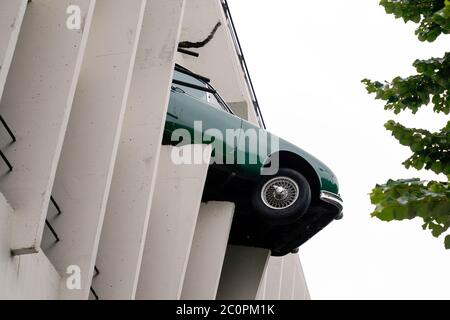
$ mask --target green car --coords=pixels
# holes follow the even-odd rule
[[[232,244],[252,246],[270,249],[273,256],[280,256],[297,251],[297,248],[335,219],[342,218],[343,203],[340,196],[337,178],[327,166],[300,148],[235,115],[205,77],[196,74],[183,67],[176,65],[164,131],[163,144],[180,146],[195,144],[212,144],[212,152],[209,169],[203,196],[203,201],[230,201],[236,204],[235,214],[229,241]],[[171,159],[179,163],[184,159]]]

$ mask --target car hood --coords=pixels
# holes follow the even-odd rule
[[[331,169],[321,161],[315,157],[299,147],[292,143],[286,140],[281,138],[274,134],[248,121],[242,119],[242,128],[245,129],[253,128],[259,130],[263,130],[267,132],[268,140],[267,150],[269,151],[269,154],[273,154],[279,151],[283,151],[290,152],[299,156],[308,162],[312,167],[315,171],[319,179],[320,183],[321,191],[327,191],[339,195],[339,186],[338,181],[335,175]],[[273,141],[273,138],[277,138],[279,142],[278,145],[274,145],[268,141]]]
[[[321,184],[321,189],[327,191],[331,192],[335,194],[339,194],[339,184],[336,176],[333,172],[328,166],[318,159],[312,155],[301,148],[286,140],[278,137],[279,139],[279,151],[286,151],[294,153],[298,155],[307,161],[313,168],[316,172],[320,180]]]

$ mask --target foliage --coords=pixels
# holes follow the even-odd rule
[[[391,131],[393,136],[403,145],[409,147],[413,153],[411,157],[402,163],[408,169],[412,167],[418,170],[424,168],[427,170],[431,170],[437,174],[441,174],[450,175],[450,120],[447,124],[440,132],[434,133],[421,129],[412,129],[406,128],[400,124],[390,120],[385,126],[387,130]]]
[[[433,42],[439,35],[450,33],[450,1],[446,0],[381,0],[380,4],[385,7],[386,13],[392,14],[397,18],[401,18],[406,22],[412,21],[419,24],[419,26],[416,30],[416,34],[421,41],[426,41]]]
[[[386,101],[385,110],[393,110],[395,115],[409,108],[415,114],[421,106],[427,105],[431,102],[433,103],[435,112],[441,112],[448,115],[450,111],[450,99],[448,90],[450,87],[450,53],[446,53],[443,58],[433,58],[426,60],[416,60],[413,64],[418,73],[405,78],[397,77],[390,82],[382,83],[378,81],[373,82],[367,79],[362,80],[369,93],[376,93],[376,99]]]
[[[446,177],[446,181],[423,181],[419,179],[397,180],[390,180],[386,183],[375,187],[370,196],[375,209],[372,215],[383,221],[404,220],[418,217],[424,220],[423,229],[429,229],[434,237],[439,237],[450,228],[450,190],[449,186],[450,172],[450,120],[439,132],[431,132],[424,129],[408,128],[395,121],[391,120],[384,125],[400,143],[410,148],[412,155],[402,163],[407,168],[414,168],[418,170],[430,170],[439,175]],[[375,98],[384,101],[386,110],[390,110],[397,114],[408,109],[414,114],[422,107],[431,105],[435,113],[445,117],[450,114],[450,100],[449,96],[450,82],[450,53],[446,53],[443,58],[433,58],[426,60],[416,60],[413,65],[418,73],[405,78],[397,77],[388,82],[372,81],[368,79],[361,80],[370,94],[375,94]],[[407,22],[411,21],[420,24],[415,32],[419,40],[433,42],[439,35],[450,33],[450,0],[381,0],[380,4],[385,7],[386,12]],[[450,235],[446,235],[444,242],[446,248],[450,250]]]
[[[434,181],[428,182],[421,181],[418,179],[412,179],[408,180],[389,180],[385,185],[377,185],[373,190],[370,196],[372,203],[376,205],[375,211],[371,215],[383,221],[387,221],[411,219],[418,217],[422,218],[424,222],[423,229],[430,229],[434,237],[438,237],[450,228],[450,188],[448,182],[438,182]],[[446,247],[447,249],[447,241],[450,245],[450,240],[447,240]]]

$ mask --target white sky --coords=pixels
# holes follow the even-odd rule
[[[378,0],[314,1],[284,0],[228,0],[268,129],[305,149],[329,165],[338,176],[345,205],[345,218],[334,222],[299,249],[310,292],[313,299],[431,299],[450,298],[450,252],[444,249],[442,239],[434,239],[428,231],[422,231],[419,220],[403,222],[384,223],[370,217],[371,207],[368,194],[375,184],[384,182],[389,178],[407,178],[412,177],[433,178],[432,174],[405,169],[401,164],[410,154],[407,148],[399,145],[383,127],[387,119],[401,120],[405,125],[435,129],[442,128],[448,119],[425,110],[412,117],[409,113],[399,116],[383,110],[383,103],[366,94],[360,80],[366,77],[376,80],[388,80],[397,75],[409,75],[415,71],[411,65],[415,59],[443,55],[448,46],[448,37],[431,44],[419,42],[414,34],[415,25],[404,23],[385,13]]]

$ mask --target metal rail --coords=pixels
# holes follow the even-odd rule
[[[229,6],[226,0],[221,0],[222,5],[226,18],[229,21],[228,25],[231,31],[233,40],[239,59],[241,66],[243,70],[246,81],[251,97],[258,120],[260,124],[263,128],[266,128],[265,122],[260,109],[257,97],[256,96],[254,88],[248,69],[244,56],[240,43],[235,27],[230,11]]]

